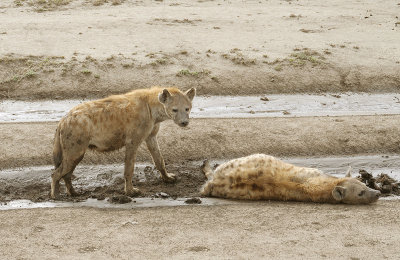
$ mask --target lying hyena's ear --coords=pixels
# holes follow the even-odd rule
[[[192,88],[187,91],[185,93],[190,100],[192,101],[194,97],[196,94],[196,89],[194,88]]]
[[[158,98],[161,103],[166,103],[166,102],[168,99],[169,97],[170,99],[171,95],[167,89],[163,89],[163,92],[159,94]]]
[[[345,196],[346,190],[346,188],[341,186],[337,186],[333,189],[332,194],[333,198],[338,201],[342,200]]]
[[[349,177],[350,179],[351,176],[351,172],[352,168],[350,165],[345,175],[345,177]]]

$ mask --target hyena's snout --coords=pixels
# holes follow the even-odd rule
[[[189,123],[189,121],[187,120],[183,121],[181,121],[179,122],[179,126],[184,127],[186,127]]]

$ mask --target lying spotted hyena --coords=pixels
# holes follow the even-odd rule
[[[130,195],[138,194],[139,190],[133,187],[132,180],[137,149],[144,140],[150,152],[157,169],[159,170],[164,181],[169,182],[175,181],[175,175],[166,172],[164,160],[160,152],[156,137],[161,122],[171,118],[178,126],[185,127],[189,122],[189,114],[192,106],[191,102],[195,95],[195,89],[193,88],[184,93],[176,88],[164,88],[154,87],[150,89],[137,90],[121,95],[115,95],[99,100],[92,101],[81,104],[72,109],[59,123],[56,131],[53,152],[54,163],[56,168],[52,175],[51,192],[51,197],[55,199],[59,192],[59,182],[62,177],[66,185],[67,194],[71,195],[75,194],[71,181],[72,174],[77,164],[82,160],[87,149],[92,149],[102,152],[111,151],[126,147],[124,176],[125,180],[125,194]]]
[[[207,160],[203,165],[202,168],[208,180],[201,190],[202,195],[227,198],[257,200],[276,200],[307,201],[329,203],[366,204],[374,202],[378,200],[380,192],[369,188],[358,180],[350,177],[350,169],[344,178],[339,178],[325,174],[317,169],[300,167],[289,164],[270,156],[262,154],[257,154],[233,160],[223,164],[216,168],[213,173]]]

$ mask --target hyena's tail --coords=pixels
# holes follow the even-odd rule
[[[62,149],[60,139],[60,126],[59,124],[56,130],[53,146],[53,160],[55,168],[56,169],[61,165],[62,161]]]
[[[205,160],[202,165],[201,168],[202,172],[203,172],[207,179],[211,179],[209,178],[211,177],[213,172],[211,168],[210,164],[208,160]]]
[[[204,196],[210,196],[213,188],[213,182],[212,180],[213,172],[211,168],[210,164],[208,160],[205,160],[202,165],[201,168],[202,171],[207,179],[206,183],[203,185],[200,191],[201,195]]]

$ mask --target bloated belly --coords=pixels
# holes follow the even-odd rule
[[[117,150],[125,146],[125,142],[126,138],[125,134],[121,132],[116,132],[112,134],[99,137],[94,137],[89,143],[89,148],[100,152],[107,152]]]

